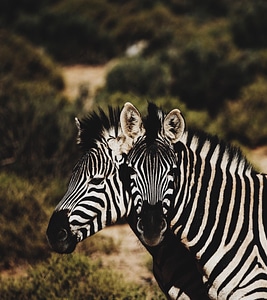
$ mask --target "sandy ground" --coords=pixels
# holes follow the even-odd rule
[[[73,65],[75,66],[63,67],[62,69],[63,77],[66,85],[64,93],[69,99],[75,99],[80,94],[80,90],[82,86],[88,87],[90,96],[93,97],[97,89],[105,84],[105,76],[107,71],[108,65],[102,66],[89,66],[91,67],[80,65]]]
[[[96,234],[104,236],[112,237],[118,245],[118,252],[112,253],[110,254],[96,253],[92,255],[92,259],[101,259],[104,266],[107,266],[123,274],[123,277],[127,280],[141,284],[150,284],[156,282],[152,274],[148,269],[147,265],[150,260],[151,262],[151,256],[145,249],[131,230],[127,223],[123,225],[114,225],[106,228]]]

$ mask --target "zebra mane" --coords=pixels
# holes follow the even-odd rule
[[[98,112],[94,111],[92,112],[86,117],[80,120],[80,125],[81,129],[79,135],[79,145],[84,153],[92,148],[96,147],[98,141],[102,141],[106,137],[106,133],[112,130],[114,135],[118,137],[119,130],[120,108],[113,108],[109,106],[108,109],[108,113],[106,113],[99,107]]]
[[[164,114],[162,110],[158,108],[155,104],[150,102],[148,105],[148,114],[144,120],[144,126],[146,133],[146,138],[145,138],[147,145],[152,145],[158,136],[158,135],[161,131],[163,120]]]
[[[217,135],[211,135],[203,131],[199,130],[189,130],[183,135],[182,142],[189,146],[193,151],[197,151],[197,149],[201,149],[208,142],[213,149],[218,145],[220,146],[220,150],[219,155],[227,154],[229,161],[234,161],[238,166],[241,162],[244,170],[255,170],[251,164],[247,159],[239,148],[231,144],[219,139]],[[179,151],[179,141],[175,146],[175,151]]]

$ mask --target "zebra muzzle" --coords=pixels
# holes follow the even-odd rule
[[[53,250],[59,253],[70,253],[74,251],[77,243],[77,239],[76,235],[71,232],[69,222],[68,215],[68,211],[64,210],[60,211],[56,211],[52,216],[49,222],[46,234],[47,234],[47,238],[50,245]]]
[[[146,220],[139,218],[136,226],[139,233],[141,237],[141,240],[148,246],[156,246],[161,243],[161,242],[164,238],[164,235],[166,231],[168,226],[166,221],[165,218],[157,219],[156,217],[156,221],[154,218]]]

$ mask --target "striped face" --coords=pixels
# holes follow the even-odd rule
[[[93,148],[80,159],[74,168],[66,193],[57,206],[54,213],[51,218],[47,231],[47,237],[52,248],[59,253],[69,253],[73,251],[77,243],[94,234],[106,226],[111,224],[126,214],[128,197],[123,191],[121,182],[119,176],[118,162],[115,162],[111,155],[111,150],[104,145],[97,148]]]
[[[148,106],[148,114],[143,122],[139,113],[132,105],[126,103],[120,117],[122,130],[125,136],[133,139],[133,146],[128,154],[127,163],[130,170],[130,190],[135,210],[139,218],[137,225],[137,230],[140,234],[140,239],[148,246],[156,246],[162,241],[167,228],[167,212],[173,203],[176,162],[176,157],[173,150],[174,146],[180,139],[184,132],[185,124],[183,117],[178,109],[174,109],[166,115],[151,102]]]
[[[173,202],[175,175],[176,165],[176,161],[174,153],[168,142],[164,141],[164,139],[157,138],[152,145],[147,145],[145,139],[140,140],[133,148],[130,152],[127,159],[127,163],[130,170],[130,186],[133,203],[139,219],[137,226],[139,232],[144,243],[150,246],[154,246],[158,244],[163,240],[164,234],[167,228],[167,212],[170,211],[169,207]]]

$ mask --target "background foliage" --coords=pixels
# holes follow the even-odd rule
[[[82,293],[106,295],[103,282],[103,291],[89,290],[87,276],[92,279],[92,271],[100,267],[85,259],[73,256],[71,261],[75,267],[79,265],[77,277],[84,279],[79,288],[82,292],[78,294],[65,269],[75,273],[64,259],[51,258],[45,238],[45,229],[53,208],[62,196],[72,167],[79,156],[79,152],[75,143],[76,133],[74,117],[86,114],[84,99],[81,97],[72,102],[63,95],[64,84],[59,65],[82,64],[103,64],[113,59],[112,67],[108,72],[105,85],[93,99],[93,107],[121,106],[128,100],[138,107],[141,113],[145,114],[147,101],[152,100],[167,111],[178,106],[185,117],[188,127],[205,130],[229,141],[233,140],[248,147],[255,147],[267,143],[267,130],[265,125],[267,118],[266,100],[267,90],[267,44],[266,40],[267,18],[267,3],[263,0],[217,0],[167,0],[163,1],[141,0],[63,0],[2,0],[0,4],[0,160],[0,217],[2,232],[0,239],[1,268],[11,268],[20,263],[31,264],[37,268],[29,273],[27,278],[20,281],[0,279],[0,294],[18,298],[18,291],[22,290],[21,299],[27,299],[29,293],[38,299],[42,299],[36,286],[44,285],[45,292],[53,298],[60,283],[54,277],[50,270],[53,263],[58,266],[57,276],[62,277],[70,294],[82,300]],[[88,255],[93,251],[115,251],[116,246],[110,241],[94,241],[91,248],[83,247],[82,252]],[[129,293],[133,297],[142,297],[144,292],[133,287]],[[143,45],[135,55],[130,54],[129,47]],[[115,275],[109,274],[111,282],[119,281]],[[113,291],[116,296],[122,286],[118,285],[118,290]],[[49,291],[48,284],[53,284]],[[124,293],[117,297],[124,298]]]
[[[163,295],[160,293],[156,287],[145,288],[137,285],[126,282],[121,275],[102,265],[101,261],[93,262],[86,256],[74,254],[75,255],[64,256],[54,255],[44,264],[38,266],[28,272],[27,276],[18,281],[14,280],[0,278],[0,287],[1,299],[6,300],[15,299],[22,300],[31,299],[35,300],[58,299],[85,299],[89,300],[114,299],[126,299],[130,300],[135,299],[148,299],[148,293],[151,299],[164,299]]]
[[[0,65],[1,82],[0,83],[0,116],[1,120],[0,129],[0,134],[2,138],[0,146],[0,166],[5,167],[22,175],[42,177],[52,172],[64,174],[65,171],[69,169],[68,161],[70,161],[75,149],[75,138],[76,130],[74,124],[74,117],[78,108],[78,102],[75,104],[70,104],[61,94],[64,84],[62,77],[58,69],[48,56],[36,49],[27,41],[22,38],[12,34],[5,30],[1,30],[0,33],[0,55],[3,59]]]

